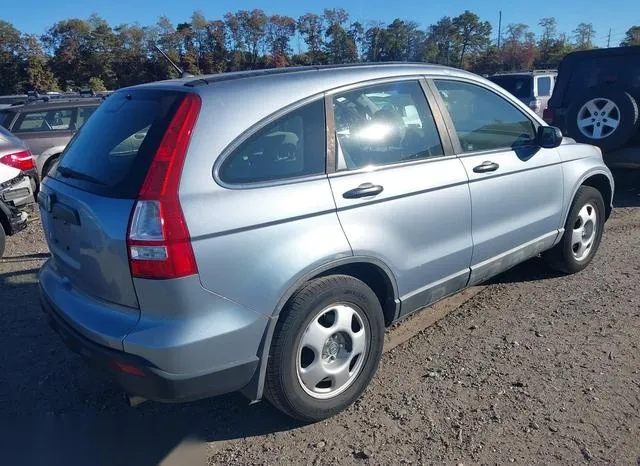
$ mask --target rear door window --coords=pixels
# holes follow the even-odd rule
[[[180,92],[151,90],[137,90],[115,93],[99,107],[76,134],[63,153],[58,168],[54,174],[55,178],[90,192],[112,197],[136,198],[149,166],[172,117],[185,94]]]
[[[19,116],[12,131],[17,132],[53,131],[68,131],[71,127],[74,115],[74,109],[69,108],[67,109],[55,109],[30,112],[22,112]]]
[[[251,136],[226,158],[220,167],[218,176],[222,182],[234,184],[243,184],[282,180],[325,173],[326,139],[324,101],[318,100],[287,113]]]
[[[25,112],[21,113],[13,128],[14,132],[20,133],[38,131],[68,131],[71,127],[74,116],[74,109],[70,108],[56,108],[58,109],[44,110],[33,112]]]

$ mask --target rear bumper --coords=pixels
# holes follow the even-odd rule
[[[233,363],[204,372],[180,374],[168,373],[143,357],[99,344],[82,333],[65,317],[65,313],[54,304],[41,284],[40,289],[40,299],[42,308],[49,324],[59,335],[67,346],[82,357],[89,365],[107,373],[128,393],[161,402],[182,402],[195,400],[240,390],[251,380],[258,366],[259,357],[255,356],[248,360]]]
[[[11,180],[0,185],[0,199],[17,207],[23,207],[34,203],[35,199],[33,194],[35,186],[31,178],[22,172],[19,176]]]

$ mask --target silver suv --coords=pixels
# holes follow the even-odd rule
[[[337,414],[359,397],[373,377],[381,356],[385,327],[423,307],[542,253],[552,267],[567,273],[579,272],[594,258],[611,206],[614,182],[597,148],[565,139],[510,94],[486,80],[462,71],[427,65],[391,64],[321,67],[228,74],[153,83],[120,90],[102,104],[70,143],[39,195],[41,217],[52,256],[39,273],[43,310],[66,343],[90,362],[110,372],[128,393],[159,401],[184,401],[240,390],[252,401],[265,397],[289,415],[309,422]]]

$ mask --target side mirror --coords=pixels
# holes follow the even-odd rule
[[[563,136],[561,131],[559,128],[551,126],[539,126],[537,134],[537,142],[539,147],[549,149],[558,147],[562,142]]]

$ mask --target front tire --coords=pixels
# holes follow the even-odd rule
[[[360,280],[343,274],[315,279],[304,285],[292,298],[282,312],[276,327],[270,351],[266,377],[265,396],[273,405],[293,418],[306,422],[316,422],[339,413],[358,399],[365,390],[376,371],[381,357],[385,330],[382,308],[374,292]]]
[[[602,195],[598,190],[590,186],[581,186],[578,190],[575,197],[566,222],[564,234],[560,242],[549,251],[542,256],[552,269],[568,274],[576,273],[587,267],[592,260],[599,246],[603,231],[605,219],[605,207]]]

